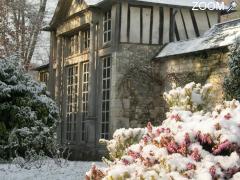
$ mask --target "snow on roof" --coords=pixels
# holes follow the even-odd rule
[[[221,11],[225,11],[227,10],[229,6],[224,5],[224,9],[223,10],[220,3],[220,6],[216,0],[126,0],[129,2],[149,3],[150,3],[162,5],[177,6],[185,7],[189,7],[190,8],[195,6],[194,2],[200,2],[197,4],[197,8],[213,9]],[[58,21],[64,17],[67,10],[71,5],[73,0],[58,0],[58,3],[56,8],[52,19],[50,23],[50,28],[49,28],[45,30],[49,30],[54,27],[57,23],[57,21]],[[91,7],[89,6],[97,7],[103,4],[104,3],[111,2],[115,2],[115,0],[84,0],[87,6]]]
[[[222,4],[214,0],[128,0],[131,1],[144,2],[151,3],[167,5],[178,6],[191,7],[195,7],[193,6],[197,5],[197,7],[205,8],[207,5],[207,7],[209,6],[214,9],[221,10],[223,10],[220,7],[221,5]],[[85,0],[86,4],[89,6],[96,6],[108,0]],[[225,10],[229,8],[226,5],[225,4]],[[200,3],[197,3],[198,2]]]
[[[49,63],[42,65],[32,69],[32,70],[36,71],[40,71],[46,69],[50,68],[49,67]]]
[[[207,8],[209,3],[210,5],[211,3],[211,7],[213,7],[213,9],[219,9],[219,4],[216,3],[219,3],[214,0],[136,0],[134,1],[147,2],[162,4],[178,6],[190,7],[194,7],[196,4],[196,2],[200,2],[197,5],[198,8],[200,6],[204,8],[207,3]],[[227,7],[228,6],[225,6],[225,10]],[[217,8],[214,8],[215,6]]]
[[[104,1],[105,0],[85,0],[86,4],[90,6],[93,6],[98,4]]]
[[[197,7],[201,6],[199,7],[205,8],[206,5],[208,8],[208,5],[214,9],[220,10],[220,5],[222,5],[217,3],[220,3],[214,0],[128,0],[130,1],[141,2],[145,2],[159,4],[168,5],[179,6],[190,7],[194,7],[196,4],[196,2],[200,2],[197,5]],[[86,4],[90,6],[96,6],[101,3],[106,1],[108,0],[85,0]],[[225,4],[225,9],[229,9],[228,8]]]
[[[155,58],[156,59],[172,56],[191,53],[209,49],[213,49],[221,47],[225,47],[230,45],[234,43],[236,39],[240,38],[240,19],[235,19],[237,20],[230,21],[223,23],[217,24],[214,26],[209,30],[201,37],[184,41],[173,42],[166,45]]]

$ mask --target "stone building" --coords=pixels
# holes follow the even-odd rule
[[[116,129],[123,127],[127,128],[131,125],[130,118],[124,115],[122,104],[124,103],[129,110],[131,108],[130,99],[126,98],[122,101],[119,96],[118,87],[118,83],[125,71],[128,64],[133,61],[150,61],[166,43],[195,38],[201,36],[210,28],[220,21],[220,15],[224,12],[217,9],[201,11],[192,11],[193,4],[191,0],[178,1],[168,0],[59,0],[54,16],[49,26],[44,29],[51,33],[51,49],[49,69],[49,89],[52,95],[56,100],[60,108],[62,120],[58,130],[58,139],[61,144],[67,144],[71,148],[74,159],[88,159],[93,158],[103,153],[105,149],[97,142],[101,138],[109,139]],[[154,106],[152,111],[158,111],[159,107]],[[204,0],[214,4],[215,0]]]
[[[233,20],[221,23],[215,25],[202,36],[194,39],[176,42],[172,42],[166,45],[159,53],[154,59],[156,69],[154,70],[161,73],[159,74],[165,79],[164,81],[163,90],[167,90],[171,89],[172,84],[176,84],[179,86],[183,86],[188,83],[193,81],[204,84],[208,82],[214,85],[214,89],[216,103],[221,102],[224,98],[224,93],[222,87],[224,78],[228,73],[228,63],[229,47],[240,39],[240,19]]]

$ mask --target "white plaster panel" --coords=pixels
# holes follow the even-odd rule
[[[179,10],[175,16],[175,20],[179,35],[181,41],[182,40],[186,40],[187,39],[185,30],[183,22],[180,11]]]
[[[208,23],[207,16],[205,12],[206,11],[194,11],[193,10],[194,14],[198,28],[200,35],[203,35],[209,28]]]
[[[169,7],[165,7],[163,8],[164,14],[164,21],[163,36],[163,43],[168,43],[169,41],[170,25],[170,9]]]
[[[190,39],[196,37],[196,36],[192,20],[189,9],[181,9],[185,23],[188,35],[188,36]]]
[[[153,21],[152,36],[152,43],[155,44],[159,44],[159,39],[160,31],[159,33],[160,19],[160,15],[159,8],[158,6],[154,6],[153,9]]]
[[[149,42],[150,40],[150,30],[151,22],[150,24],[151,18],[151,9],[149,8],[143,8],[142,12],[143,14],[142,13],[143,23],[143,27],[142,27],[143,29],[142,42],[147,44],[151,43]]]
[[[214,11],[207,11],[210,23],[211,27],[214,25],[218,23],[218,12]]]
[[[140,43],[140,8],[136,7],[130,7],[130,28],[129,37],[130,35],[129,40],[132,43]]]
[[[121,21],[121,42],[127,42],[127,30],[128,14],[128,3],[126,2],[122,2],[122,6]]]

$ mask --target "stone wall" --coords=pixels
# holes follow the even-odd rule
[[[225,75],[228,73],[227,63],[228,59],[228,53],[227,49],[220,49],[216,50],[211,50],[202,52],[194,53],[190,55],[175,56],[165,59],[159,59],[155,61],[156,66],[155,67],[155,71],[160,72],[160,76],[164,79],[164,85],[163,90],[166,91],[170,90],[173,84],[175,84],[178,86],[183,86],[188,83],[194,81],[194,82],[203,84],[208,83],[212,83],[214,86],[214,93],[216,97],[216,103],[221,102],[224,97],[222,86]]]
[[[214,93],[216,96],[216,103],[221,102],[224,97],[222,86],[223,80],[228,71],[227,65],[228,57],[228,49],[222,49],[212,50],[195,53],[188,55],[176,56],[165,59],[153,60],[153,75],[159,77],[155,78],[160,81],[160,85],[150,82],[145,82],[140,76],[138,80],[144,86],[123,88],[120,84],[124,75],[128,69],[131,62],[136,62],[140,64],[152,58],[159,50],[159,46],[127,45],[123,44],[119,47],[119,51],[113,55],[112,74],[112,96],[111,113],[112,121],[111,128],[113,131],[118,128],[127,127],[140,127],[145,125],[149,121],[158,124],[165,119],[165,113],[169,110],[163,98],[163,93],[170,90],[173,84],[179,86],[183,86],[188,83],[193,81],[200,84],[211,83],[214,85]]]
[[[139,64],[137,65],[146,64],[150,64],[153,57],[159,52],[160,46],[156,45],[125,44],[120,44],[117,52],[113,54],[112,63],[112,75],[111,106],[111,121],[112,119],[111,128],[112,134],[115,129],[126,127],[124,128],[133,127],[139,127],[145,125],[150,119],[154,119],[159,118],[161,110],[160,104],[155,100],[160,98],[159,94],[153,92],[157,90],[153,85],[148,82],[144,81],[136,75],[136,79],[143,85],[142,88],[138,88],[131,86],[126,87],[127,82],[121,83],[124,79],[126,72],[129,71],[130,64]]]

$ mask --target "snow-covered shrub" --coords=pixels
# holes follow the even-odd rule
[[[111,160],[114,160],[118,158],[122,157],[126,148],[135,143],[140,142],[138,141],[142,138],[146,131],[145,129],[138,128],[134,129],[130,128],[131,129],[123,129],[125,128],[116,130],[114,134],[113,135],[113,139],[111,140],[100,139],[100,143],[105,144],[106,144],[109,154]]]
[[[55,150],[51,151],[51,156],[53,160],[58,167],[63,168],[63,167],[68,165],[69,159],[69,158],[71,155],[70,148],[67,146],[62,147],[58,145],[57,145]]]
[[[190,108],[182,108],[182,103],[180,108],[175,108],[167,113],[167,119],[163,122],[161,126],[153,127],[150,122],[145,129],[142,129],[143,134],[139,141],[130,145],[123,150],[120,157],[114,159],[114,161],[108,161],[108,168],[102,169],[95,166],[86,174],[86,180],[92,180],[101,179],[108,180],[129,179],[133,180],[138,179],[145,180],[169,179],[174,180],[197,179],[195,180],[230,179],[238,180],[240,176],[240,159],[239,155],[240,151],[240,103],[235,100],[216,106],[213,111],[209,112],[199,111],[194,111]],[[116,153],[117,150],[109,147],[110,153]],[[126,139],[127,137],[120,137],[117,139]],[[121,130],[121,134],[128,134]],[[112,147],[115,147],[114,142]]]
[[[30,170],[31,168],[35,168],[40,169],[45,163],[48,158],[45,156],[43,151],[36,153],[36,151],[34,150],[28,150],[24,158],[20,156],[15,157],[12,161],[11,163],[17,167],[26,169]]]
[[[8,159],[17,155],[24,157],[29,150],[33,150],[37,153],[41,151],[48,155],[50,149],[54,146],[56,138],[56,124],[59,118],[58,108],[54,102],[49,96],[49,94],[46,90],[46,86],[38,83],[29,76],[25,74],[19,63],[19,59],[14,56],[4,59],[0,59],[0,157],[4,159]]]
[[[176,87],[167,93],[164,93],[164,98],[165,100],[168,104],[171,110],[176,108],[178,109],[194,111],[206,110],[210,110],[209,109],[212,105],[210,104],[212,96],[212,86],[211,84],[207,84],[203,86],[201,84],[197,84],[193,82],[186,85],[186,86],[182,88],[180,87]]]

